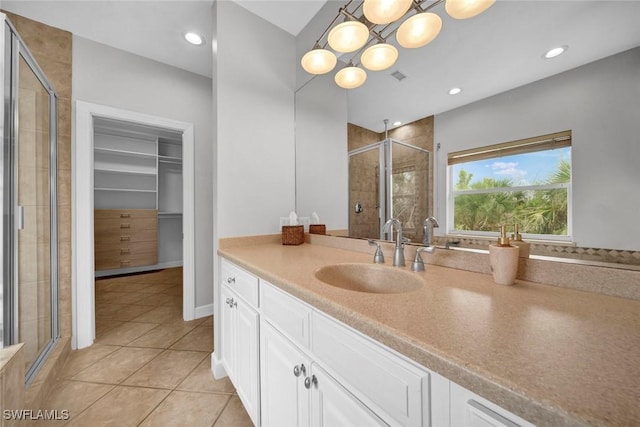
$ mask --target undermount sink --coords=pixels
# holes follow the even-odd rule
[[[421,288],[424,284],[422,279],[413,273],[397,268],[383,266],[374,264],[352,263],[344,263],[322,267],[315,271],[315,277],[326,284],[348,290],[368,293],[389,294],[410,292]]]

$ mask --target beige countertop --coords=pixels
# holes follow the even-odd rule
[[[569,425],[640,426],[640,301],[632,300],[549,286],[518,280],[515,286],[497,286],[489,275],[430,265],[420,274],[426,284],[420,290],[399,294],[371,294],[345,290],[325,284],[314,277],[314,270],[326,265],[349,262],[372,263],[372,255],[311,244],[289,246],[272,242],[219,249],[219,254],[251,272],[428,368],[538,425]]]

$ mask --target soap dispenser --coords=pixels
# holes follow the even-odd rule
[[[511,245],[509,238],[506,233],[506,228],[503,224],[500,228],[500,236],[496,244],[489,244],[489,252],[490,266],[495,284],[508,285],[513,285],[517,274],[519,253],[519,247]]]
[[[514,232],[511,236],[511,245],[519,247],[519,258],[529,258],[530,252],[530,243],[523,241],[520,233],[519,232],[519,225],[515,223],[514,228]]]

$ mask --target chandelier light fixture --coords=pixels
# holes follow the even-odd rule
[[[480,14],[492,6],[495,0],[350,0],[340,8],[337,15],[317,40],[313,48],[302,57],[301,66],[310,74],[324,74],[333,70],[337,63],[337,54],[352,54],[345,62],[349,64],[337,72],[334,79],[339,86],[348,89],[357,88],[366,82],[367,74],[361,66],[371,71],[381,71],[389,68],[397,61],[399,54],[398,49],[387,41],[394,35],[397,45],[408,49],[423,47],[435,39],[441,31],[443,25],[441,17],[429,10],[444,2],[446,13],[454,19],[467,19]]]

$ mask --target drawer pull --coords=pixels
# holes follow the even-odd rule
[[[129,266],[131,262],[130,260],[122,260],[121,262],[120,260],[120,265],[123,266]]]
[[[235,277],[228,277],[227,279],[227,283],[230,284],[235,283]]]
[[[130,224],[128,223],[121,223],[120,226],[121,229],[128,229],[130,228]]]
[[[227,305],[231,308],[237,307],[237,302],[235,302],[233,298],[227,298],[226,301]]]
[[[130,218],[131,215],[128,213],[121,213],[120,216],[120,218]]]
[[[130,254],[130,249],[126,248],[128,249],[121,249],[120,252],[121,255]]]
[[[293,373],[295,377],[299,377],[302,373],[302,375],[306,375],[306,367],[303,365],[305,364],[302,364],[294,366],[293,371]]]
[[[130,236],[120,236],[120,241],[130,241]]]
[[[312,377],[306,377],[304,382],[305,388],[309,389],[313,386],[317,386],[318,381],[315,375],[310,376]]]

